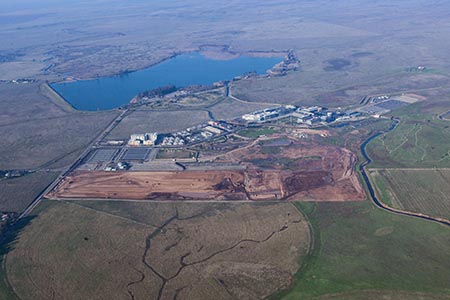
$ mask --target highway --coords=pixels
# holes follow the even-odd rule
[[[71,172],[76,169],[79,165],[91,151],[93,147],[95,147],[119,124],[128,113],[128,108],[119,115],[100,133],[94,138],[79,157],[69,166],[63,169],[60,175],[38,195],[28,207],[21,213],[16,222],[21,219],[29,215],[37,205],[41,202],[43,198],[61,182],[61,180]]]

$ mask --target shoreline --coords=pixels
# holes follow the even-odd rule
[[[236,52],[230,51],[228,47],[201,46],[195,51],[182,51],[174,53],[158,61],[137,70],[129,70],[110,76],[101,76],[92,78],[80,79],[69,77],[59,81],[45,81],[42,89],[53,102],[67,111],[92,111],[90,110],[78,109],[67,99],[63,95],[57,91],[56,85],[69,83],[73,83],[87,81],[92,81],[110,78],[118,78],[134,72],[147,70],[157,65],[181,55],[192,54],[198,54],[202,56],[206,59],[217,60],[229,60],[241,57],[266,58],[280,58],[280,62],[273,65],[266,73],[254,74],[257,76],[272,76],[271,71],[286,60],[291,50],[281,51],[270,50],[268,51],[250,51]],[[115,110],[119,109],[125,105],[129,105],[132,98],[126,104],[108,109],[101,109],[101,111],[110,110]],[[246,73],[237,76],[239,77],[245,77]],[[178,87],[182,89],[186,87]]]
[[[44,82],[39,85],[39,92],[44,96],[47,98],[54,104],[61,109],[66,112],[71,112],[80,111],[75,107],[66,99],[60,94],[47,82]]]
[[[228,46],[223,46],[203,45],[198,47],[198,49],[193,51],[182,51],[174,53],[155,62],[144,66],[138,69],[132,69],[111,74],[103,76],[90,77],[84,78],[79,78],[67,79],[71,77],[63,79],[54,81],[48,81],[47,84],[54,90],[52,85],[57,84],[61,84],[84,81],[90,81],[99,79],[104,78],[110,78],[119,77],[127,74],[136,72],[148,69],[169,60],[181,55],[192,53],[198,53],[209,59],[222,60],[227,60],[237,58],[242,56],[257,57],[278,57],[283,58],[290,50],[282,50],[278,51],[272,50],[264,51],[266,50],[255,50],[239,52],[230,51]],[[215,49],[212,47],[221,48],[219,51],[213,51],[217,49]],[[229,58],[223,58],[221,57],[232,56]],[[206,49],[211,46],[211,50]]]

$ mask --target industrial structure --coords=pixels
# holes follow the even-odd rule
[[[151,146],[155,145],[158,138],[158,133],[146,133],[144,134],[132,134],[128,143],[129,146],[139,146],[143,145],[147,146]]]

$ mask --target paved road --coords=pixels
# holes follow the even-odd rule
[[[258,104],[271,106],[278,107],[283,105],[279,103],[261,102],[253,102],[243,100],[238,98],[232,94],[232,87],[231,83],[228,83],[227,86],[226,93],[227,97],[228,97],[238,102],[246,104]]]
[[[97,146],[120,122],[125,117],[129,110],[124,110],[121,114],[114,119],[99,135],[95,137],[82,153],[76,160],[76,161],[69,166],[63,169],[60,175],[43,191],[37,196],[34,200],[22,213],[19,217],[18,220],[25,217],[29,215],[32,211],[41,201],[45,196],[48,193],[56,187],[60,183],[62,179],[75,169],[78,167],[78,166],[90,152],[93,147]]]

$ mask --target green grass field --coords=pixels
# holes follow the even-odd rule
[[[449,104],[442,102],[433,102],[432,104],[425,102],[414,104],[398,111],[395,115],[399,117],[401,121],[396,129],[379,137],[371,142],[367,147],[368,153],[373,160],[371,167],[450,167],[450,122],[437,118],[438,114],[446,109]]]
[[[383,169],[381,170],[372,170],[370,173],[382,200],[395,208],[425,214],[436,217],[450,219],[450,169]]]
[[[295,282],[288,291],[274,295],[273,299],[317,300],[322,299],[390,299],[394,300],[413,299],[450,299],[449,277],[450,229],[434,223],[384,212],[367,202],[359,203],[294,203],[298,208],[305,213],[311,222],[314,233],[314,246],[312,252],[297,274]]]

